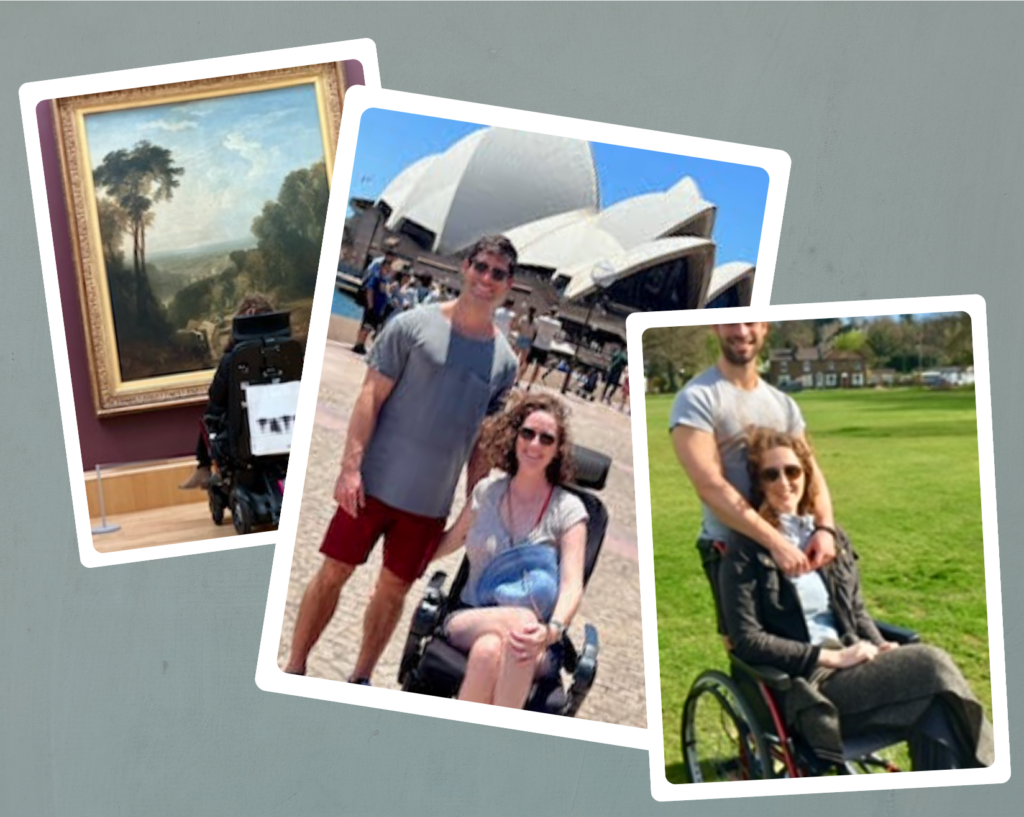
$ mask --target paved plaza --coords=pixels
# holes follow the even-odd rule
[[[575,441],[613,457],[613,463],[606,487],[599,495],[609,510],[610,522],[604,548],[570,632],[573,642],[580,645],[584,622],[597,626],[601,646],[597,679],[578,717],[645,728],[646,719],[636,535],[630,418],[616,409],[568,396]],[[336,507],[333,494],[349,417],[366,369],[364,358],[351,353],[350,344],[329,339],[325,354],[318,403],[279,653],[279,664],[283,667],[289,648],[295,619],[304,587],[320,563],[319,544]],[[344,681],[355,660],[359,645],[362,615],[382,559],[378,547],[365,567],[357,571],[344,590],[336,614],[309,658],[307,670],[310,676]],[[435,563],[409,593],[402,620],[375,674],[374,685],[398,690],[397,673],[409,621],[428,579],[438,568],[453,577],[463,556],[461,551]],[[555,371],[543,387],[557,392],[563,376]],[[459,512],[465,493],[465,485],[460,483],[451,519]],[[332,324],[332,337],[339,337]]]

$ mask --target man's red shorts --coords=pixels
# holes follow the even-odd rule
[[[384,536],[384,567],[399,578],[412,583],[424,573],[442,538],[446,520],[416,515],[389,506],[372,497],[367,497],[365,506],[359,510],[357,517],[352,517],[339,506],[325,535],[319,552],[326,556],[349,565],[364,564],[379,537]]]

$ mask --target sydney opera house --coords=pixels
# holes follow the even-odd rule
[[[487,128],[470,133],[443,152],[420,159],[400,172],[375,200],[352,198],[342,255],[346,267],[361,269],[389,238],[417,274],[427,274],[458,291],[460,254],[485,233],[507,234],[520,254],[514,293],[517,313],[534,304],[541,311],[557,305],[567,340],[574,343],[583,334],[587,347],[625,339],[624,319],[630,312],[749,305],[755,270],[753,264],[735,261],[715,267],[716,246],[712,236],[717,206],[703,199],[696,183],[686,176],[665,191],[642,194],[601,209],[598,175],[588,141],[500,128]]]

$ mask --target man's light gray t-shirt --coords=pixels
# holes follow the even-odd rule
[[[435,518],[448,516],[460,474],[468,459],[484,418],[501,410],[516,378],[517,359],[503,335],[485,340],[470,338],[454,332],[450,323],[441,313],[439,306],[421,306],[396,316],[378,337],[368,356],[368,365],[396,383],[379,413],[376,426],[363,458],[362,475],[365,493],[388,505],[410,513]]]
[[[760,379],[756,387],[750,391],[739,388],[725,379],[717,367],[712,367],[694,378],[676,395],[670,415],[670,431],[681,425],[713,434],[721,457],[725,478],[749,501],[751,497],[751,485],[747,467],[747,432],[752,427],[762,427],[793,434],[802,434],[805,426],[800,410],[792,398]],[[711,509],[702,503],[702,537],[724,541],[730,541],[732,531],[715,517]]]

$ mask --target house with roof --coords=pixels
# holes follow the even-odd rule
[[[970,385],[974,385],[974,366],[947,366],[922,372],[921,377],[922,384],[933,387],[942,388],[949,388]]]
[[[861,388],[867,383],[867,366],[863,355],[852,351],[831,349],[820,346],[776,349],[771,352],[768,364],[767,377],[769,382],[781,388],[797,383],[803,388],[827,389],[836,388]]]

